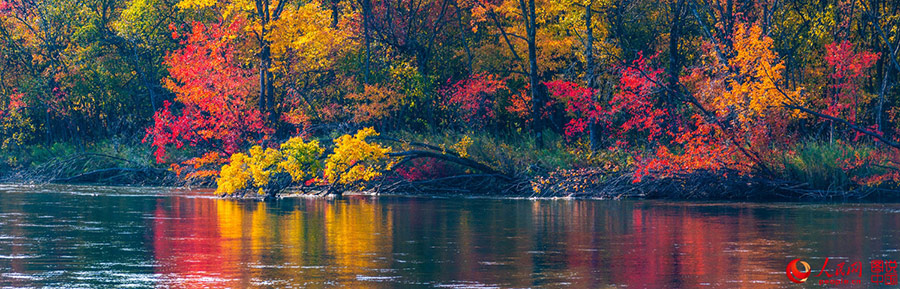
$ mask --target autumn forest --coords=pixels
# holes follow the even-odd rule
[[[784,196],[804,198],[864,197],[896,191],[900,177],[900,2],[883,0],[799,1],[748,0],[306,0],[0,0],[0,169],[7,180],[151,184],[186,184],[213,187],[222,196],[274,196],[289,192],[339,194],[345,191],[553,196],[737,198]]]

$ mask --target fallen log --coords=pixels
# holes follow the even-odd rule
[[[424,150],[411,150],[402,152],[389,153],[388,156],[401,158],[401,161],[388,170],[392,170],[395,168],[412,160],[422,158],[432,158],[453,163],[474,169],[484,173],[496,176],[498,178],[509,181],[515,180],[514,178],[506,174],[496,170],[484,164],[468,158]]]
[[[78,174],[74,176],[61,178],[53,178],[48,182],[55,183],[97,183],[116,178],[128,178],[133,181],[141,179],[157,179],[165,176],[168,172],[168,170],[151,168],[127,168],[115,167],[95,170]]]

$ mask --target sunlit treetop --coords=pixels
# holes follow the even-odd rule
[[[316,2],[312,2],[299,6],[291,5],[285,9],[278,21],[272,22],[266,36],[271,43],[272,54],[275,61],[274,70],[289,63],[306,71],[313,71],[331,68],[336,62],[341,60],[345,54],[356,48],[358,42],[355,33],[358,28],[354,26],[355,14],[344,15],[336,27],[332,27],[332,12],[325,9]]]

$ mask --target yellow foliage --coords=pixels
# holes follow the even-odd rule
[[[353,93],[347,94],[347,98],[357,103],[354,106],[355,110],[353,121],[359,123],[363,123],[380,120],[391,115],[391,113],[397,110],[400,101],[403,95],[390,87],[364,84],[364,90],[360,93]]]
[[[248,171],[246,162],[248,159],[247,155],[240,153],[235,153],[230,158],[230,163],[223,166],[220,172],[220,176],[217,180],[217,185],[216,194],[231,194],[246,188],[251,179],[251,175]]]
[[[259,146],[253,146],[250,150],[250,156],[248,164],[248,167],[256,187],[263,187],[267,185],[273,172],[272,168],[281,160],[281,152],[272,148],[268,148],[264,150]]]
[[[468,158],[468,149],[474,141],[467,135],[466,135],[457,143],[452,146],[453,149],[458,153],[460,157],[464,158]]]
[[[271,49],[275,68],[283,67],[285,61],[292,61],[294,68],[313,71],[333,66],[340,56],[354,48],[356,41],[352,36],[352,31],[347,19],[341,21],[337,27],[332,27],[330,11],[324,9],[316,2],[311,2],[298,7],[288,5],[278,20],[272,22],[266,35],[267,39],[271,42]]]
[[[369,143],[365,141],[367,137],[379,135],[373,128],[365,128],[360,130],[354,135],[344,135],[334,140],[335,145],[334,152],[327,159],[325,165],[325,176],[329,182],[340,184],[351,184],[360,181],[368,181],[381,175],[382,171],[388,169],[392,164],[388,155],[391,151],[391,147],[384,147],[378,144]]]
[[[28,141],[36,130],[36,128],[30,117],[26,114],[27,105],[24,101],[24,94],[18,93],[10,96],[4,100],[0,98],[0,149],[9,149],[20,146]]]
[[[582,1],[573,0],[557,1],[535,0],[536,12],[535,22],[537,29],[535,33],[536,55],[537,64],[542,70],[553,71],[559,70],[571,64],[569,60],[572,55],[581,53],[574,53],[580,43],[572,30],[577,29],[579,34],[585,32],[583,8],[575,4]],[[502,22],[507,24],[503,29],[507,34],[523,36],[527,35],[526,22],[522,16],[524,12],[519,1],[508,0],[494,2],[490,1],[481,2],[472,9],[473,25],[490,27],[493,23],[490,15],[496,15]],[[525,62],[517,61],[505,41],[499,41],[492,40],[474,47],[476,54],[494,56],[479,58],[476,64],[489,70],[502,67],[507,70],[509,66],[520,65],[527,65],[528,47],[524,37],[510,37],[510,41],[518,56],[524,58]],[[607,34],[607,30],[599,19],[594,19],[592,29],[596,35],[601,37]],[[603,46],[614,47],[601,41],[595,41],[596,50]],[[600,9],[604,1],[598,1],[593,4],[596,9]],[[599,17],[600,13],[594,16]]]
[[[738,25],[734,33],[733,45],[736,55],[728,61],[729,71],[724,83],[720,83],[722,89],[713,89],[719,93],[711,93],[711,103],[718,115],[723,116],[736,112],[737,119],[742,123],[751,124],[766,117],[774,111],[783,111],[782,105],[790,102],[791,99],[799,101],[799,94],[795,91],[784,88],[780,92],[777,86],[783,82],[783,74],[785,66],[773,49],[773,39],[763,34],[761,28],[757,25]],[[717,86],[710,82],[709,86]]]
[[[304,142],[301,137],[293,137],[282,144],[279,149],[270,148],[264,149],[260,146],[254,146],[249,151],[249,156],[242,153],[236,153],[231,156],[229,164],[223,166],[217,180],[217,193],[231,194],[248,188],[251,183],[261,195],[265,193],[263,187],[267,186],[274,174],[283,173],[289,174],[294,182],[300,182],[309,177],[316,176],[321,169],[321,165],[318,159],[324,150],[317,141]]]
[[[320,147],[319,142],[315,140],[308,142],[304,142],[302,138],[298,137],[293,137],[280,146],[282,156],[282,160],[278,164],[278,169],[286,172],[291,175],[293,182],[300,182],[307,178],[317,176],[322,166],[318,159],[324,151],[324,148]]]
[[[218,0],[184,0],[177,3],[176,6],[180,9],[199,9],[216,6]]]

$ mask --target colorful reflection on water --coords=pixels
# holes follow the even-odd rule
[[[351,196],[341,199],[286,199],[270,203],[216,199],[193,192],[174,192],[170,190],[56,186],[2,186],[0,196],[0,287],[119,286],[187,288],[208,287],[259,288],[310,287],[390,288],[401,287],[477,288],[482,287],[602,288],[607,287],[652,288],[676,287],[759,288],[795,287],[785,276],[786,263],[795,258],[802,258],[819,265],[825,259],[867,262],[872,259],[900,259],[900,204],[777,204],[634,201],[450,199]]]

